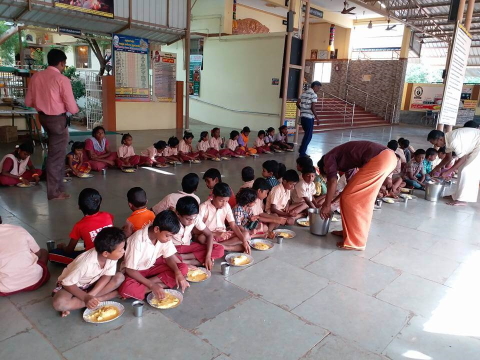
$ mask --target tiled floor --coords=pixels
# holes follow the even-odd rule
[[[442,202],[432,203],[419,198],[406,204],[386,204],[375,213],[366,252],[343,252],[336,249],[334,236],[316,237],[303,228],[294,227],[297,237],[277,245],[269,252],[254,252],[255,264],[244,269],[232,269],[229,278],[222,277],[217,262],[211,279],[201,284],[194,284],[186,291],[184,302],[179,308],[163,312],[148,307],[142,318],[134,318],[129,301],[123,301],[127,311],[121,318],[111,324],[91,325],[83,322],[79,310],[64,320],[52,309],[50,293],[62,268],[50,263],[52,277],[48,284],[37,291],[0,299],[0,359],[212,359],[420,359],[478,359],[480,351],[480,289],[478,278],[480,271],[479,204],[474,204],[464,208],[451,208]],[[146,190],[152,206],[168,193],[179,189],[181,177],[190,171],[200,174],[210,167],[218,167],[233,189],[238,189],[241,183],[239,172],[243,166],[251,165],[260,176],[262,161],[273,157],[293,169],[296,160],[294,154],[275,154],[259,158],[167,168],[163,173],[142,169],[132,175],[113,170],[86,180],[77,179],[66,185],[73,198],[63,202],[46,201],[45,184],[31,189],[0,188],[0,214],[5,222],[25,227],[43,248],[48,239],[65,242],[73,225],[82,216],[76,204],[78,193],[85,187],[96,187],[103,196],[102,210],[114,213],[116,225],[121,226],[129,212],[125,196],[128,189],[140,185]],[[401,136],[409,138],[415,147],[427,147],[427,129],[407,127],[385,127],[350,131],[338,131],[314,135],[310,152],[315,161],[335,145],[351,140],[366,139],[383,143]],[[137,152],[161,138],[173,135],[176,131],[132,132]],[[203,200],[208,193],[202,182],[198,194]],[[199,124],[192,124],[195,135],[205,128]],[[33,157],[40,166],[42,155],[39,150]],[[113,146],[118,145],[120,136],[110,137]],[[12,148],[2,144],[1,154]],[[339,228],[341,223],[333,223],[332,228]]]

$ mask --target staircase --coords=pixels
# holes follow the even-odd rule
[[[314,132],[320,132],[332,130],[361,128],[370,127],[387,126],[391,124],[383,118],[364,110],[365,109],[329,94],[325,93],[325,97],[320,97],[319,95],[318,101],[315,105],[315,111],[317,116],[320,120],[319,122],[315,121]],[[352,114],[353,116],[353,124],[352,121]]]

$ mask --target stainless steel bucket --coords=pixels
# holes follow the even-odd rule
[[[442,196],[445,184],[431,181],[426,183],[425,188],[425,200],[433,202],[436,202]]]
[[[311,208],[308,210],[310,227],[310,232],[315,235],[324,236],[328,234],[331,217],[325,220],[320,217],[320,209],[317,209]]]

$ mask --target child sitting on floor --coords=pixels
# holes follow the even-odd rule
[[[280,183],[276,177],[277,174],[279,169],[279,164],[277,161],[273,160],[266,160],[262,165],[262,175],[266,180],[272,188]]]
[[[436,166],[432,171],[432,176],[434,177],[438,177],[442,175],[445,172],[452,168],[455,163],[458,159],[455,153],[456,152],[452,152],[452,159],[449,163],[445,165],[440,169],[439,170]],[[438,149],[438,156],[440,160],[440,161],[444,159],[446,155],[446,147],[442,147]]]
[[[91,169],[95,171],[100,171],[108,167],[112,167],[115,165],[115,161],[117,157],[116,153],[110,151],[109,142],[105,135],[105,129],[101,126],[96,126],[92,131],[92,137],[85,141],[85,151],[87,155],[86,157],[91,165]]]
[[[252,167],[248,166],[243,168],[241,173],[242,181],[244,182],[240,189],[245,188],[251,188],[255,179],[254,169]]]
[[[412,156],[412,153],[409,148],[410,146],[410,141],[406,139],[402,138],[401,137],[398,141],[398,146],[403,150],[405,158],[406,163],[407,163],[411,160]]]
[[[185,131],[184,134],[183,139],[179,142],[178,149],[178,155],[180,159],[184,162],[187,162],[197,160],[200,155],[198,152],[193,152],[192,145],[192,141],[193,143],[194,136],[191,132]]]
[[[403,178],[406,183],[406,185],[417,189],[424,189],[425,173],[423,167],[423,161],[425,157],[425,150],[419,149],[415,151],[413,159],[412,159],[407,163],[403,172]]]
[[[269,235],[277,226],[281,225],[285,225],[287,219],[279,216],[275,214],[267,214],[264,209],[264,203],[268,195],[272,188],[264,178],[257,178],[253,184],[252,189],[256,191],[257,198],[253,207],[252,206],[253,221],[258,220],[262,223],[268,226]]]
[[[87,251],[78,257],[64,269],[57,282],[58,287],[54,290],[53,303],[54,310],[61,312],[62,317],[68,316],[72,310],[76,310],[86,307],[90,309],[96,308],[101,302],[110,300],[118,296],[118,288],[124,280],[124,276],[121,272],[117,272],[117,262],[124,254],[125,243],[126,239],[122,230],[117,227],[106,228],[99,232],[95,242],[95,247]]]
[[[34,151],[33,143],[29,142],[26,142],[16,147],[16,148],[12,153],[4,156],[0,163],[1,174],[0,177],[0,185],[9,186],[13,186],[21,183],[28,185],[33,181],[38,183],[42,174],[41,170],[35,168],[30,158]]]
[[[324,197],[320,198],[315,197],[316,193],[316,189],[314,181],[316,174],[316,169],[312,166],[307,166],[302,169],[302,179],[296,184],[294,189],[291,191],[291,195],[292,205],[296,205],[302,203],[308,204],[308,208],[319,208],[324,201]]]
[[[80,221],[75,224],[70,234],[70,241],[68,245],[61,243],[57,245],[57,249],[50,252],[49,257],[50,261],[65,264],[70,264],[73,260],[84,251],[75,251],[78,241],[83,239],[85,250],[93,249],[96,236],[104,227],[112,227],[114,218],[112,214],[105,212],[100,212],[100,207],[102,200],[100,193],[96,190],[92,188],[85,188],[80,192],[78,200],[78,205],[84,216]]]
[[[179,199],[176,205],[176,211],[180,224],[180,229],[178,233],[173,236],[173,243],[176,247],[177,253],[181,255],[181,258],[184,263],[197,266],[205,266],[208,271],[212,269],[214,260],[223,257],[224,253],[224,248],[222,245],[213,243],[213,234],[203,222],[199,214],[199,205],[196,199],[191,196],[186,196]],[[201,238],[202,243],[196,242],[192,242],[192,231],[195,227],[197,236]]]
[[[278,146],[281,150],[292,152],[293,151],[293,143],[289,143],[287,142],[288,138],[288,129],[286,125],[283,125],[278,128],[279,132],[275,137],[274,141],[274,145]]]
[[[66,159],[67,170],[67,174],[72,174],[78,177],[80,177],[85,174],[87,174],[91,171],[91,167],[89,163],[83,161],[83,159],[85,144],[84,142],[74,142],[72,141],[68,143],[72,143],[71,152],[67,154]]]
[[[238,139],[238,143],[241,148],[249,155],[257,154],[257,150],[254,148],[249,148],[248,145],[249,139],[249,135],[251,131],[249,127],[245,126],[242,130]]]
[[[279,183],[281,183],[283,179],[283,177],[286,171],[287,171],[286,166],[282,163],[278,163],[278,170],[275,176],[277,179]]]
[[[133,137],[128,133],[123,135],[121,141],[122,145],[118,148],[117,153],[116,166],[122,170],[125,168],[142,166],[143,165],[152,166],[152,162],[150,158],[146,156],[135,155],[135,151],[132,145],[133,141]]]
[[[221,175],[219,170],[215,168],[212,168],[207,170],[204,174],[203,179],[208,189],[211,191],[208,199],[212,198],[214,186],[219,183],[222,183]],[[234,194],[232,189],[230,189],[231,195],[229,201],[229,205],[233,208],[236,204],[235,194]]]
[[[158,203],[151,209],[156,215],[165,210],[174,210],[179,199],[186,196],[192,196],[200,205],[200,200],[198,196],[194,194],[198,187],[199,182],[199,178],[197,174],[193,173],[189,173],[183,177],[181,183],[182,191],[178,191],[170,194],[166,196]]]
[[[437,150],[433,148],[428,148],[426,151],[425,158],[423,161],[424,171],[426,175],[426,178],[427,182],[430,178],[430,175],[435,166],[434,164],[437,160],[438,154]]]
[[[179,157],[178,152],[179,141],[177,137],[170,137],[168,141],[168,146],[164,149],[163,154],[163,155],[167,162],[180,164],[183,160]]]
[[[127,219],[125,224],[123,230],[127,238],[131,236],[132,234],[146,226],[148,226],[154,221],[155,215],[152,210],[148,210],[146,206],[148,201],[146,193],[141,187],[135,187],[130,189],[127,193],[128,207],[133,211],[131,215]]]
[[[233,212],[235,220],[235,224],[245,231],[247,231],[251,234],[262,233],[268,233],[268,227],[259,221],[259,217],[253,215],[253,208],[256,204],[257,196],[257,191],[253,189],[249,188],[243,188],[236,194],[237,205],[233,208]],[[256,225],[254,221],[258,221]]]
[[[267,154],[271,154],[271,149],[270,151],[271,143],[267,143],[265,142],[266,138],[266,133],[263,129],[258,132],[258,136],[255,142],[254,147],[257,151],[258,154],[266,153]]]
[[[293,225],[296,219],[300,217],[302,212],[308,208],[307,204],[303,202],[298,204],[288,204],[291,196],[291,189],[292,191],[299,180],[299,176],[295,170],[287,170],[283,178],[282,183],[272,188],[270,193],[267,198],[266,207],[266,213],[274,214],[287,219],[286,222],[289,225]]]
[[[396,167],[391,174],[388,175],[383,184],[379,193],[380,197],[390,196],[396,198],[400,193],[400,189],[406,185],[402,178],[402,159],[403,151],[401,149],[401,154],[397,153],[398,147],[398,143],[394,140],[390,140],[387,145],[388,148],[394,151],[397,158],[397,163]]]
[[[163,154],[168,144],[164,141],[160,140],[145,150],[141,152],[141,155],[149,158],[153,166],[158,166],[162,167],[165,166],[166,160]]]
[[[247,154],[246,153],[243,147],[238,144],[239,132],[235,130],[231,131],[229,140],[227,140],[227,144],[226,145],[228,149],[234,153],[232,156],[235,157],[243,157]]]
[[[213,233],[215,242],[222,244],[226,251],[243,251],[250,254],[250,247],[248,242],[250,237],[247,231],[243,231],[236,225],[234,215],[233,217],[232,209],[228,203],[229,199],[232,195],[229,185],[225,183],[217,183],[213,189],[213,197],[200,205],[200,217],[205,224]],[[231,230],[229,231],[226,230],[225,222],[228,222]],[[205,243],[205,240],[200,237],[197,239],[201,243]]]
[[[199,158],[203,160],[207,160],[208,159],[216,161],[220,161],[219,154],[215,149],[211,148],[209,140],[208,132],[206,131],[202,131],[200,135],[200,139],[197,145],[197,149],[199,154]]]
[[[9,296],[17,293],[31,291],[38,289],[49,280],[50,275],[47,267],[48,259],[48,251],[40,248],[33,237],[23,228],[15,225],[5,224],[2,223],[2,218],[0,218],[0,296]]]
[[[125,258],[123,266],[125,267],[125,280],[119,289],[119,293],[122,297],[142,300],[145,298],[145,294],[151,291],[156,299],[162,299],[166,296],[163,288],[169,288],[180,287],[182,292],[191,285],[184,279],[188,271],[188,266],[180,262],[176,255],[176,249],[172,241],[174,235],[178,233],[180,229],[180,223],[175,213],[170,210],[164,210],[155,217],[153,224],[138,231],[129,238],[125,254]]]
[[[270,147],[271,150],[278,153],[279,152],[283,152],[277,144],[275,144],[275,130],[273,127],[269,127],[266,131],[265,143],[267,143],[271,144]]]
[[[225,147],[225,143],[224,139],[220,138],[220,130],[217,126],[211,130],[210,148],[211,146],[211,153],[217,156],[218,157],[227,157],[235,155],[235,153],[229,149],[227,148],[223,148]]]

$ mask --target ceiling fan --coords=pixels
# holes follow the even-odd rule
[[[350,12],[355,9],[357,8],[355,7],[346,8],[350,5],[349,4],[348,1],[344,1],[344,7],[342,11],[341,10],[341,14],[355,15],[355,13]]]
[[[397,26],[396,24],[391,26],[390,25],[390,19],[388,19],[387,22],[388,24],[385,30],[388,31],[392,30]]]

